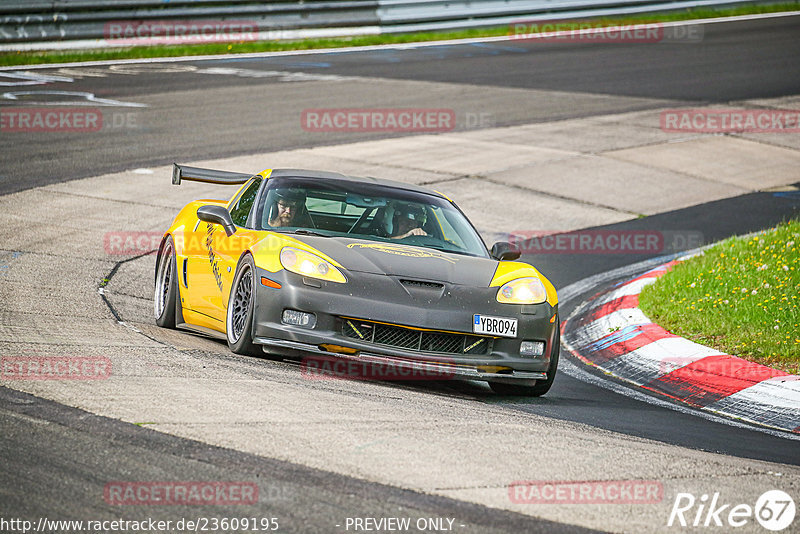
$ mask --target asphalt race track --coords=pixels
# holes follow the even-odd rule
[[[152,388],[153,405],[185,404],[201,415],[184,428],[179,408],[160,419],[140,421],[120,406],[134,398],[130,390],[109,391],[99,402],[66,401],[60,389],[46,398],[29,394],[27,385],[5,381],[0,389],[0,518],[111,519],[254,516],[280,518],[281,532],[346,532],[347,517],[453,518],[457,532],[583,532],[584,526],[595,530],[668,532],[667,513],[683,479],[696,471],[709,492],[718,476],[725,488],[744,488],[728,499],[756,499],[770,484],[798,495],[800,448],[795,438],[618,393],[627,388],[568,358],[550,393],[538,400],[498,397],[476,383],[390,384],[349,383],[330,387],[303,382],[292,363],[234,358],[222,344],[185,334],[164,333],[145,326],[153,257],[103,258],[101,269],[109,284],[108,299],[93,291],[86,337],[98,336],[90,323],[125,321],[143,336],[118,350],[142,358],[142,368],[164,365],[160,351],[180,349],[187,376],[200,369],[291,389],[295,403],[342,402],[335,415],[353,426],[325,431],[330,443],[303,437],[281,443],[247,443],[202,429],[225,417],[206,404],[215,376],[203,376],[204,391],[191,381],[179,395]],[[69,201],[86,202],[86,227],[100,225],[113,208],[95,206],[93,194],[106,195],[129,213],[130,230],[161,230],[174,213],[174,199],[153,190],[94,191],[77,180],[97,176],[100,184],[114,184],[109,174],[162,167],[174,161],[189,163],[277,152],[326,149],[376,142],[414,142],[410,132],[312,132],[299,118],[303,110],[325,108],[452,108],[457,121],[455,132],[471,134],[531,125],[601,123],[604,117],[636,117],[661,109],[718,105],[726,107],[795,105],[800,90],[800,16],[704,25],[702,41],[679,43],[546,43],[512,41],[262,57],[26,69],[40,83],[14,86],[20,78],[0,76],[3,87],[0,109],[55,106],[98,110],[104,119],[102,132],[0,132],[0,198],[7,209],[26,205],[39,188],[49,187],[42,210],[61,218]],[[592,448],[615,443],[621,450],[603,451],[642,465],[651,462],[667,488],[661,510],[625,527],[640,511],[634,507],[535,509],[496,503],[469,475],[491,469],[474,461],[494,457],[493,451],[474,451],[464,434],[487,437],[494,419],[523,436],[556,435],[591,455]],[[663,210],[635,205],[620,207],[602,199],[576,201],[575,216],[595,209],[592,230],[653,230],[701,236],[704,243],[759,230],[798,215],[800,172],[781,163],[773,171],[782,187],[742,187],[740,192],[694,202],[683,201]],[[66,230],[61,244],[42,234],[10,235],[0,247],[0,350],[11,354],[27,350],[70,353],[70,343],[41,341],[14,322],[14,316],[42,314],[71,299],[68,286],[46,281],[48,295],[32,299],[31,311],[14,311],[33,286],[15,286],[14,260],[38,253],[54,266],[36,276],[59,275],[64,251],[74,247],[78,258],[85,252],[82,222],[63,220]],[[260,502],[243,507],[119,507],[102,500],[103,486],[113,480],[258,480]],[[422,421],[445,443],[447,431],[454,433],[452,455],[460,457],[463,473],[427,473],[437,458],[431,455],[409,460],[414,442],[427,452],[424,429],[414,428],[403,442],[403,427],[354,448],[390,445],[383,472],[373,460],[338,462],[339,445],[349,433],[364,437],[372,415],[384,412]],[[559,288],[654,256],[637,254],[526,254]],[[553,449],[524,476],[546,480],[551,468],[568,480],[604,480],[606,456],[576,464]],[[274,393],[274,426],[298,434],[305,414],[296,406],[276,406],[282,397]],[[796,134],[777,134],[764,141],[764,168],[769,167],[771,154],[800,150]],[[473,190],[457,185],[480,179],[479,173],[454,171],[429,182],[451,184],[456,202]],[[426,183],[410,149],[391,166],[410,180]],[[487,195],[469,208],[501,212],[509,198]],[[250,396],[224,390],[219,399],[247,412]],[[560,309],[562,320],[585,298],[603,288],[594,286],[572,299]],[[25,228],[24,215],[15,212],[3,220],[12,228]],[[451,422],[475,410],[475,427]],[[549,192],[548,201],[561,202],[571,195]],[[620,468],[616,478],[643,476]],[[65,285],[78,277],[65,269]],[[687,470],[672,460],[683,455]],[[592,473],[577,469],[592,464]]]
[[[320,144],[320,137],[297,128],[297,116],[302,109],[320,107],[370,107],[388,102],[397,107],[437,107],[456,104],[459,112],[487,115],[494,127],[661,107],[666,103],[689,105],[796,94],[800,81],[800,57],[797,39],[798,17],[707,26],[700,43],[620,43],[597,45],[541,43],[515,40],[499,43],[427,47],[400,51],[386,50],[258,59],[229,59],[161,65],[129,65],[85,70],[37,69],[33,72],[71,78],[74,82],[6,88],[8,92],[32,90],[86,92],[125,103],[112,108],[123,125],[125,112],[138,112],[134,128],[112,128],[101,138],[87,140],[31,135],[4,146],[1,193],[106,172],[172,162],[178,153],[185,161],[309,146]],[[346,79],[324,92],[306,89],[300,81],[316,76],[342,76]],[[22,101],[52,102],[85,101],[83,96],[38,95],[17,97]],[[404,81],[455,83],[455,88],[429,86],[429,91],[410,91]],[[377,137],[374,133],[323,136],[325,144]],[[250,78],[245,69],[267,70],[277,74],[266,77]],[[376,84],[348,84],[347,77],[375,78]],[[146,103],[151,107],[144,111],[123,104]],[[279,74],[305,73],[294,79]],[[522,93],[513,89],[527,89],[543,93]],[[279,84],[264,92],[264,85]],[[66,152],[62,139],[72,147]],[[490,99],[485,88],[492,87]]]

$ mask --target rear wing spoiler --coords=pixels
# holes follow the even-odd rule
[[[240,185],[245,183],[254,175],[248,174],[185,166],[173,163],[172,185],[180,185],[183,180],[216,184],[223,185]]]

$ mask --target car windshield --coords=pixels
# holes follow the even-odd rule
[[[268,180],[266,192],[261,195],[256,214],[257,229],[337,237],[345,237],[375,241],[398,243],[481,257],[488,257],[486,247],[478,234],[462,213],[447,200],[434,195],[384,186],[339,180],[322,180],[280,177]]]

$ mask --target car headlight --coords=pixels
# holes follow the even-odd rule
[[[543,284],[540,279],[533,277],[527,277],[518,279],[508,282],[501,286],[497,293],[497,301],[501,303],[518,304],[538,304],[547,301],[547,293]]]
[[[346,283],[346,277],[331,263],[316,255],[297,248],[289,247],[284,247],[280,253],[280,260],[281,264],[285,269],[300,275],[329,281],[339,283]]]

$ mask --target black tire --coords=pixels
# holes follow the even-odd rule
[[[555,378],[560,352],[560,323],[558,323],[555,338],[556,347],[554,353],[551,357],[550,363],[547,372],[547,380],[538,380],[534,386],[525,386],[512,384],[493,382],[489,382],[490,387],[496,394],[511,396],[519,396],[538,397],[547,393],[550,389]],[[556,318],[557,323],[560,320]]]
[[[176,305],[178,293],[177,283],[178,279],[176,257],[173,237],[169,235],[162,245],[157,258],[155,277],[154,300],[154,312],[156,324],[161,327],[175,329],[176,325]]]
[[[259,355],[263,354],[259,346],[252,344],[252,332],[254,315],[256,284],[255,265],[251,254],[245,254],[239,261],[231,288],[226,316],[226,336],[228,345],[231,351],[237,354],[252,355]]]

